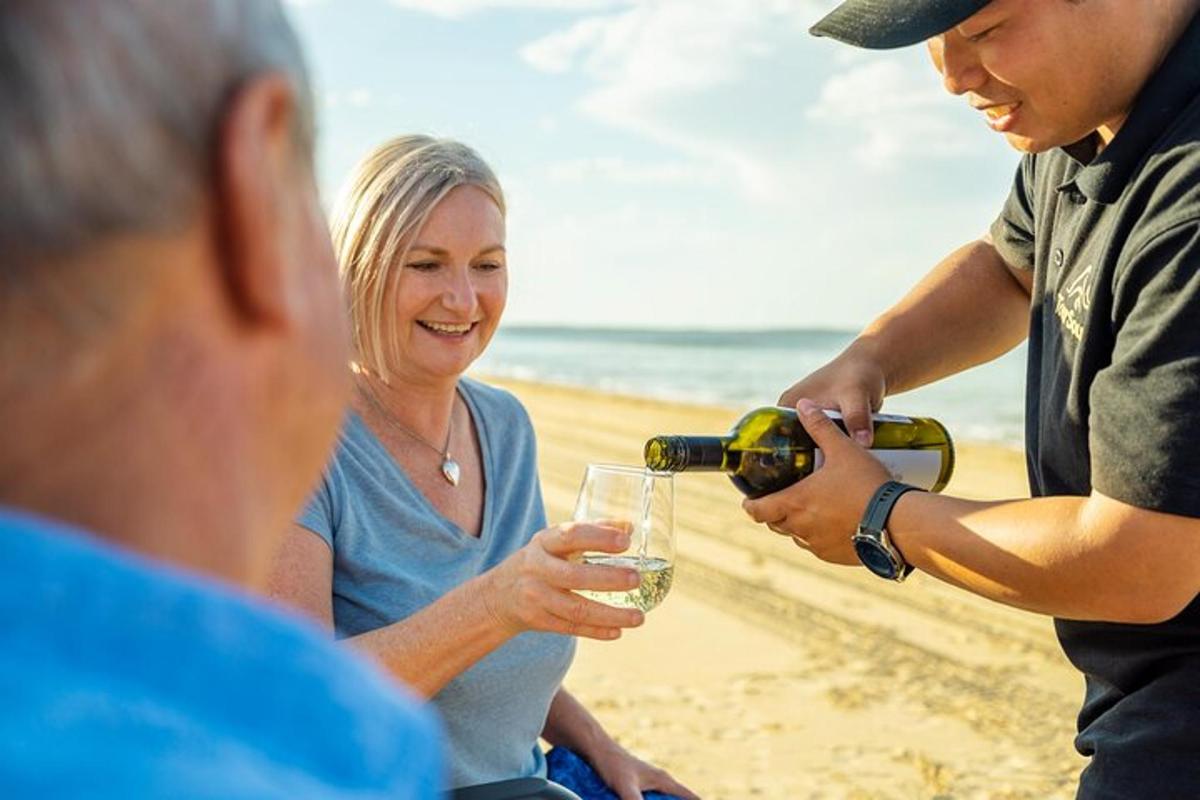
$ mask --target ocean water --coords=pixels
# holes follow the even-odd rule
[[[726,331],[652,330],[501,326],[489,348],[472,369],[474,373],[561,384],[689,403],[726,405],[739,412],[775,402],[782,391],[835,356],[853,339],[854,332],[818,330]],[[1025,351],[1024,345],[993,362],[941,382],[887,399],[883,411],[939,418],[958,440],[992,442],[1020,447],[1022,440]]]

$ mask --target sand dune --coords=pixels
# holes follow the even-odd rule
[[[627,747],[667,767],[706,798],[998,798],[1071,798],[1082,761],[1071,749],[1074,715],[1083,684],[1059,652],[1049,620],[988,603],[919,574],[895,587],[857,569],[829,566],[748,520],[739,509],[740,496],[722,476],[687,475],[677,479],[678,568],[673,593],[642,627],[614,643],[583,642],[567,683]],[[540,464],[550,518],[568,518],[586,462],[639,463],[642,443],[652,434],[674,432],[717,433],[727,428],[735,412],[511,381],[495,381],[516,393],[528,407],[539,435]],[[1022,454],[1001,448],[960,443],[958,467],[948,492],[977,499],[1026,495]]]

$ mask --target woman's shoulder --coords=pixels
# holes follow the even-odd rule
[[[374,477],[386,471],[392,459],[385,448],[354,409],[347,409],[340,427],[336,444],[330,453],[322,475],[322,483],[328,491],[336,495],[350,493],[366,478],[373,483]]]
[[[338,470],[345,466],[346,462],[361,459],[372,451],[377,442],[373,434],[355,410],[349,407],[344,415],[337,439],[327,466],[328,470]]]
[[[514,394],[503,388],[491,385],[475,379],[464,377],[460,379],[460,388],[467,397],[490,422],[527,427],[531,427],[529,415],[522,403]]]

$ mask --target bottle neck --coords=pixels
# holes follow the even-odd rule
[[[647,467],[653,470],[670,472],[693,471],[721,471],[726,463],[726,448],[730,440],[726,437],[702,436],[658,436],[647,442],[645,450],[645,459]]]

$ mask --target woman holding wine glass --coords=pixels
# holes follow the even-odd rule
[[[494,174],[472,149],[456,142],[409,135],[385,143],[361,161],[332,215],[333,239],[351,308],[354,398],[336,453],[315,493],[285,542],[272,583],[273,594],[305,611],[378,661],[440,709],[449,738],[450,787],[546,774],[538,737],[581,754],[622,800],[633,800],[654,789],[696,797],[668,775],[623,750],[560,684],[574,654],[574,635],[610,641],[643,621],[643,611],[600,604],[573,591],[629,591],[640,585],[636,569],[582,563],[582,553],[619,553],[630,546],[631,526],[579,523],[547,527],[537,474],[532,426],[521,404],[509,393],[463,376],[488,344],[504,311],[507,289],[504,198]]]

